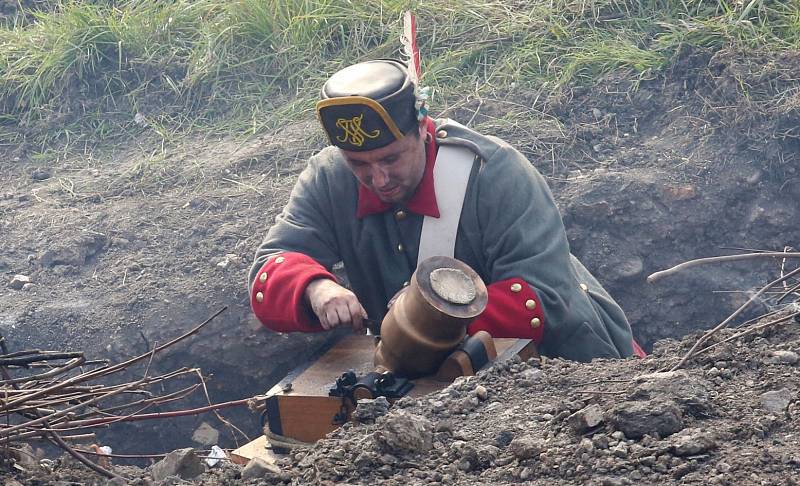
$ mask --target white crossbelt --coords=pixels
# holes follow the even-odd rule
[[[433,173],[436,201],[440,214],[439,218],[425,216],[423,222],[418,253],[417,266],[426,259],[433,256],[444,256],[453,257],[457,231],[470,174],[475,156],[473,152],[463,147],[439,145]]]

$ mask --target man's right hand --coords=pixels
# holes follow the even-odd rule
[[[359,331],[363,329],[364,320],[368,315],[353,292],[343,287],[330,279],[324,278],[309,282],[304,295],[318,318],[323,329],[328,330],[341,325],[351,326],[355,330]]]

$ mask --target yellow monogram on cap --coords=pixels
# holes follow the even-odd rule
[[[349,143],[360,148],[363,145],[367,138],[372,139],[378,138],[380,135],[380,130],[376,129],[368,133],[360,126],[363,120],[364,114],[354,117],[351,119],[338,118],[335,125],[345,131],[343,135],[337,137],[337,140],[343,143]]]

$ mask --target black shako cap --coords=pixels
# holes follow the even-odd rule
[[[415,93],[415,87],[408,74],[406,64],[396,60],[383,59],[364,62],[349,66],[335,73],[323,86],[321,93],[321,99],[316,105],[318,117],[332,144],[348,151],[367,151],[380,148],[400,139],[418,124]]]

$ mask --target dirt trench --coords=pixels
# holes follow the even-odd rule
[[[229,308],[205,332],[156,361],[159,371],[194,365],[213,375],[208,386],[213,402],[260,394],[322,344],[327,335],[278,335],[262,329],[249,312],[245,278],[251,255],[284,202],[306,158],[322,145],[317,128],[312,120],[252,139],[195,135],[159,153],[153,136],[66,154],[51,149],[39,155],[26,146],[4,147],[0,162],[0,271],[8,284],[18,273],[30,278],[30,285],[17,289],[0,287],[0,330],[12,349],[84,350],[92,356],[123,360],[185,331],[225,305]],[[717,255],[735,249],[782,250],[799,242],[798,109],[789,102],[796,98],[799,64],[793,56],[753,57],[736,52],[685,52],[668,74],[639,82],[636,90],[625,76],[613,76],[590,89],[565,90],[533,105],[531,93],[507,93],[491,102],[473,103],[448,116],[486,126],[512,106],[527,105],[546,114],[525,131],[499,130],[496,134],[517,145],[552,184],[574,252],[625,307],[637,338],[648,350],[656,340],[714,326],[776,274],[780,261],[704,266],[649,285],[646,275],[692,258]],[[192,444],[192,432],[204,420],[223,430],[219,445],[233,446],[233,439],[215,419],[202,417],[116,427],[99,434],[121,452],[158,452]],[[258,434],[257,419],[244,409],[224,414],[249,434]],[[773,304],[765,299],[748,314],[757,316]],[[205,402],[198,396],[186,406]]]

